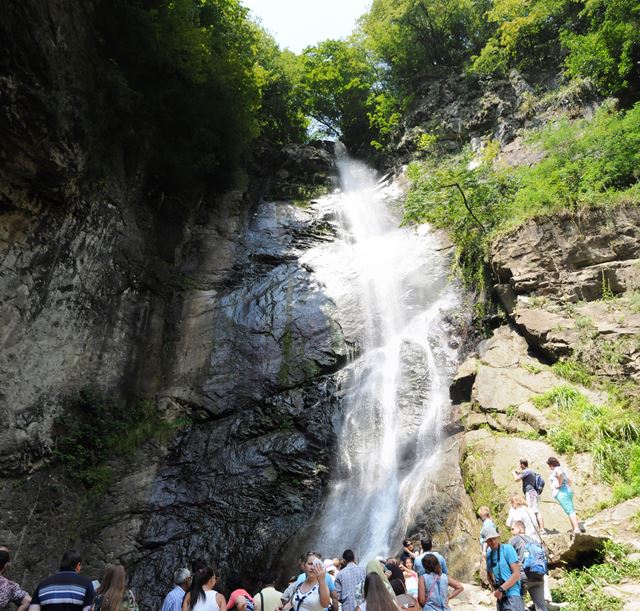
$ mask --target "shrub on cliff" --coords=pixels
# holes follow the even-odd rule
[[[171,422],[161,419],[153,404],[147,401],[140,401],[130,404],[114,401],[95,387],[84,387],[77,395],[67,399],[64,413],[56,419],[54,433],[54,453],[61,462],[69,476],[82,482],[95,492],[103,492],[111,482],[112,471],[107,462],[113,459],[128,455],[146,441],[154,437],[162,437],[170,435],[184,422],[178,420]]]
[[[553,410],[560,423],[549,431],[548,438],[551,445],[560,453],[591,452],[599,475],[608,483],[614,486],[614,501],[618,502],[640,494],[640,413],[637,406],[627,398],[612,396],[606,405],[596,405],[574,388],[569,386],[560,386],[532,399],[537,408]]]
[[[488,244],[497,233],[513,227],[529,217],[587,205],[615,203],[619,201],[640,203],[640,103],[627,112],[618,112],[606,107],[599,110],[592,121],[565,122],[551,126],[530,136],[531,144],[540,147],[546,154],[541,161],[530,167],[511,168],[502,166],[490,156],[474,156],[470,150],[452,157],[433,156],[422,162],[411,164],[409,171],[412,188],[405,205],[404,222],[428,222],[449,231],[457,248],[457,259],[462,278],[469,284],[482,286],[484,282]]]
[[[472,58],[471,70],[481,74],[506,73],[511,66],[524,70],[538,70],[541,65],[564,67],[568,77],[590,77],[602,92],[616,95],[632,92],[638,93],[640,46],[640,8],[636,0],[497,0],[493,0],[485,18],[496,28],[480,53]]]

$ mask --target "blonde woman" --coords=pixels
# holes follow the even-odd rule
[[[516,522],[521,521],[525,527],[525,535],[539,542],[541,541],[540,533],[536,525],[536,518],[529,506],[524,496],[519,493],[515,492],[510,495],[510,509],[506,523],[510,530]]]

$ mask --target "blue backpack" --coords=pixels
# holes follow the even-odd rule
[[[522,561],[522,566],[526,575],[528,580],[533,581],[541,581],[548,572],[548,567],[546,553],[540,543],[529,538],[521,537],[525,543],[525,549]]]
[[[534,483],[534,487],[538,495],[541,495],[545,485],[544,479],[542,478],[540,474],[536,473],[535,472]]]

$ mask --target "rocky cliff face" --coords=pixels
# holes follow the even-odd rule
[[[527,457],[532,468],[544,476],[548,471],[545,460],[559,451],[549,443],[549,435],[562,429],[561,411],[535,399],[560,387],[579,393],[597,409],[611,401],[606,388],[624,388],[637,397],[640,321],[637,305],[638,278],[639,210],[635,205],[606,208],[592,208],[575,213],[565,212],[529,220],[518,228],[496,239],[491,247],[490,260],[496,282],[494,288],[507,313],[509,324],[497,328],[461,366],[450,390],[464,428],[460,457],[465,485],[475,504],[493,504],[501,523],[507,515],[509,493],[521,490],[510,474],[522,456]],[[619,515],[624,515],[638,500],[629,501],[586,521],[586,535],[567,536],[568,520],[546,487],[540,501],[546,528],[552,533],[546,537],[554,566],[584,566],[593,562],[605,538],[638,548],[637,538],[618,527]],[[581,519],[594,514],[605,503],[612,503],[612,487],[599,474],[594,455],[585,451],[562,454],[560,459],[573,475],[576,512]],[[580,379],[568,379],[550,363],[568,359],[585,375]],[[633,598],[621,593],[615,597],[630,602]]]
[[[639,377],[639,355],[640,315],[629,299],[640,287],[640,209],[633,206],[611,208],[590,208],[575,214],[565,213],[529,221],[514,232],[496,240],[492,247],[492,265],[497,278],[496,291],[510,316],[531,344],[551,359],[572,355],[583,360],[601,375]],[[603,358],[607,348],[615,352],[614,358]]]
[[[0,296],[1,336],[0,455],[3,516],[0,539],[13,550],[14,577],[29,588],[52,569],[65,548],[78,545],[87,557],[86,571],[97,577],[104,561],[123,560],[146,604],[155,608],[175,566],[197,555],[215,559],[226,573],[243,566],[248,548],[253,561],[265,566],[285,539],[304,523],[321,493],[333,438],[331,416],[339,395],[333,373],[346,358],[345,342],[311,273],[297,265],[298,252],[331,234],[331,223],[282,200],[256,205],[264,179],[220,197],[195,191],[170,195],[150,188],[144,160],[128,158],[124,143],[107,150],[96,141],[87,110],[96,73],[92,55],[93,5],[62,1],[13,3],[0,24],[9,52],[3,57],[1,81],[4,99],[0,130],[4,145],[0,185]],[[159,418],[183,417],[183,427],[171,440],[149,440],[133,454],[109,459],[116,479],[106,494],[96,496],[65,475],[53,455],[53,426],[66,401],[87,384],[95,385],[124,404],[151,397]],[[332,158],[326,147],[290,147],[269,161],[274,175],[267,189],[274,194],[296,195],[302,186],[330,186]]]

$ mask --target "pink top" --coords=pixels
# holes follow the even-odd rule
[[[237,589],[232,592],[229,599],[227,603],[227,610],[232,609],[235,605],[238,597],[243,596],[249,601],[253,604],[253,598],[249,595],[247,591],[243,589]]]

